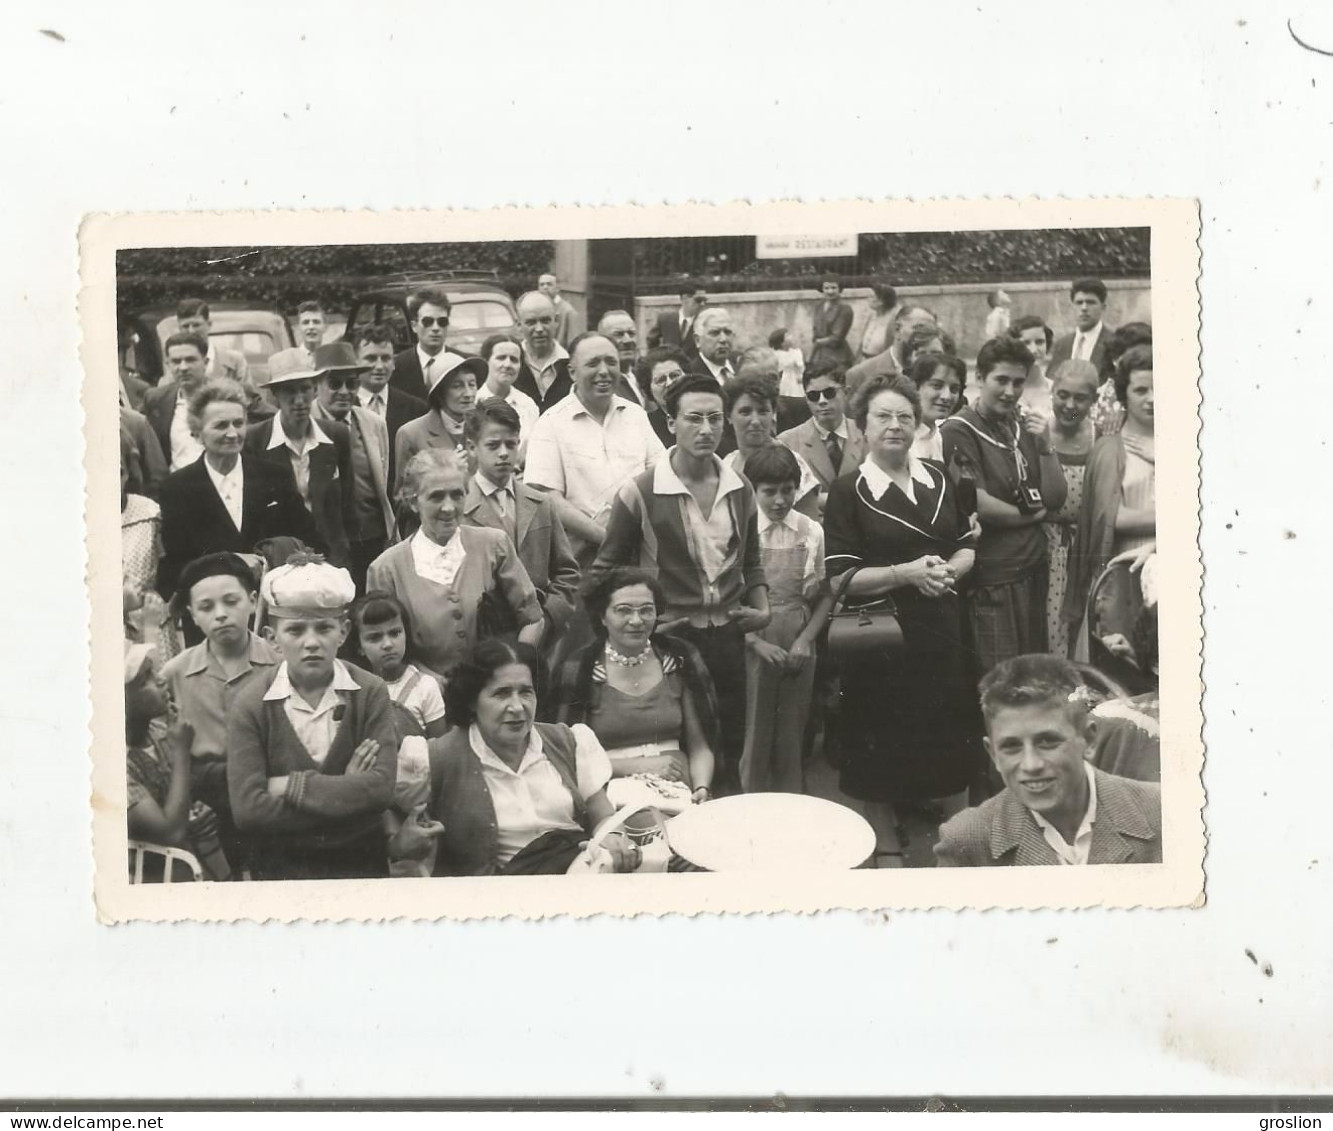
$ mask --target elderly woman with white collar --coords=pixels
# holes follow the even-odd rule
[[[963,639],[963,614],[956,588],[974,564],[970,517],[959,504],[953,483],[941,462],[915,457],[911,450],[922,413],[919,394],[910,379],[882,375],[865,381],[852,399],[850,416],[864,434],[868,453],[857,474],[840,477],[831,488],[824,516],[827,573],[836,593],[849,570],[856,570],[845,592],[849,603],[870,606],[887,601],[896,607],[904,642],[899,651],[865,655],[842,667],[840,724],[842,736],[841,790],[864,803],[885,851],[886,826],[893,818],[883,807],[922,806],[943,798],[945,811],[963,807],[966,788],[981,766],[981,720]]]

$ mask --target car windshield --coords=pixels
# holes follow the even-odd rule
[[[449,328],[453,331],[483,330],[508,328],[515,326],[515,319],[511,311],[503,303],[481,300],[454,303],[451,309]]]
[[[216,310],[213,314],[209,339],[213,346],[242,353],[250,363],[266,361],[275,351],[294,345],[290,332],[279,314],[260,311],[248,312],[224,310]],[[163,342],[178,329],[175,315],[161,319],[156,328],[159,340]]]

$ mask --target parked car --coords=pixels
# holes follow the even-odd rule
[[[211,318],[210,341],[218,346],[242,353],[246,358],[253,383],[262,388],[268,376],[268,359],[273,353],[296,344],[290,324],[281,311],[240,301],[209,302]],[[174,305],[143,308],[128,316],[122,329],[122,341],[130,340],[133,351],[131,366],[142,379],[156,386],[163,373],[163,342],[178,330]]]
[[[450,303],[450,319],[446,337],[446,349],[467,355],[477,354],[486,338],[498,332],[517,332],[518,320],[514,302],[500,284],[498,274],[494,272],[434,272],[398,274],[377,279],[353,301],[347,321],[346,339],[352,340],[359,329],[379,322],[387,325],[394,336],[395,348],[401,350],[412,346],[416,340],[408,319],[407,299],[415,291],[426,286],[437,286],[447,293]]]

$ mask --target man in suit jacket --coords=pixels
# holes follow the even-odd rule
[[[544,273],[538,277],[537,290],[549,298],[552,303],[556,315],[555,330],[555,339],[558,344],[567,349],[570,341],[580,332],[578,313],[561,293],[557,276],[552,273]]]
[[[823,372],[807,369],[803,377],[803,383],[811,410],[811,418],[779,435],[778,440],[806,460],[820,483],[821,501],[836,479],[855,470],[865,458],[866,451],[864,435],[846,415],[845,374],[840,368],[833,368]]]
[[[445,349],[451,306],[447,293],[439,287],[425,287],[411,294],[407,301],[408,314],[417,343],[395,356],[393,371],[389,379],[390,385],[402,392],[421,401],[426,401],[436,360]]]
[[[245,387],[248,382],[248,363],[243,354],[216,345],[211,338],[211,312],[207,302],[196,298],[184,298],[177,303],[177,329],[182,333],[192,333],[202,337],[208,345],[205,370],[207,378],[227,378],[238,381]]]
[[[737,374],[738,356],[733,351],[735,336],[728,310],[718,307],[708,307],[695,320],[693,326],[697,357],[692,366],[692,371],[709,375],[722,384]]]
[[[692,358],[698,352],[694,337],[694,322],[707,304],[707,290],[692,280],[682,282],[679,289],[680,305],[677,311],[662,311],[648,331],[647,344],[649,349],[665,346],[675,346]]]
[[[1113,331],[1103,320],[1108,291],[1103,282],[1095,277],[1076,280],[1071,286],[1070,297],[1074,312],[1076,330],[1055,339],[1047,371],[1053,370],[1060,363],[1074,357],[1090,361],[1097,368],[1102,381],[1108,380],[1111,375],[1109,348]]]
[[[388,483],[394,484],[396,473],[394,447],[399,429],[404,425],[426,414],[428,410],[425,401],[412,397],[389,384],[394,362],[392,334],[387,326],[379,324],[363,328],[356,335],[357,360],[362,367],[357,398],[360,407],[370,412],[383,421],[386,427],[389,456]]]
[[[1023,655],[1000,663],[983,679],[980,690],[987,731],[985,746],[1006,786],[1002,792],[979,806],[959,813],[942,826],[935,852],[939,866],[1003,866],[1159,863],[1163,860],[1160,785],[1115,777],[1088,764],[1096,727],[1079,674],[1067,660],[1051,655]]]
[[[394,539],[395,523],[388,492],[390,462],[387,424],[381,417],[356,403],[363,367],[350,343],[341,341],[317,347],[314,362],[320,378],[312,417],[321,424],[336,423],[347,427],[351,446],[351,482],[352,500],[347,529],[349,545],[349,569],[359,593],[364,593],[366,570]]]
[[[190,430],[188,422],[188,401],[206,382],[207,341],[197,334],[177,332],[168,337],[163,348],[164,358],[172,379],[146,391],[142,411],[156,435],[172,470],[177,470],[196,461],[203,452],[202,445]]]
[[[319,372],[305,369],[304,352],[298,348],[279,351],[270,358],[270,375],[267,387],[280,408],[278,414],[247,431],[245,451],[291,471],[301,497],[314,522],[330,563],[345,567],[351,559],[347,530],[353,523],[353,468],[350,435],[346,426],[333,421],[317,422],[312,415]]]
[[[821,282],[821,291],[824,297],[815,310],[813,321],[813,341],[809,364],[814,367],[825,365],[835,365],[845,370],[852,365],[854,359],[847,337],[853,323],[854,316],[851,306],[841,299],[841,282],[836,276],[828,275]]]
[[[521,365],[513,386],[534,400],[542,413],[568,395],[572,387],[570,373],[569,353],[555,338],[556,314],[550,299],[539,292],[527,292],[519,297],[517,304],[520,334],[523,339]]]
[[[462,520],[469,525],[486,526],[509,535],[544,607],[548,624],[544,645],[550,647],[577,607],[580,571],[567,535],[547,493],[526,486],[515,476],[520,439],[520,419],[512,406],[496,397],[482,401],[464,426],[470,452],[478,469],[469,481]]]
[[[158,436],[144,415],[122,405],[120,409],[120,427],[122,435],[122,452],[128,455],[126,462],[127,491],[156,499],[161,484],[168,474],[167,463]]]

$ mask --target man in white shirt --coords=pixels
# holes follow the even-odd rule
[[[393,336],[388,327],[382,324],[373,324],[358,331],[356,335],[357,359],[364,368],[360,374],[360,387],[357,391],[358,404],[384,421],[388,436],[389,468],[389,484],[396,482],[394,461],[396,435],[403,425],[424,415],[429,411],[425,402],[403,392],[389,384],[394,364]]]
[[[598,333],[587,333],[574,339],[570,360],[574,392],[541,416],[533,428],[527,452],[526,481],[530,486],[550,492],[555,509],[564,526],[582,566],[589,563],[604,539],[606,522],[617,491],[623,482],[651,466],[664,449],[643,409],[614,393],[620,375],[618,350],[608,338]]]
[[[571,387],[569,352],[556,340],[556,311],[549,298],[539,292],[527,292],[519,297],[517,304],[520,334],[523,339],[521,366],[513,386],[531,398],[543,413],[567,396]]]
[[[731,377],[735,376],[738,362],[734,354],[735,334],[728,311],[719,307],[708,307],[696,318],[694,324],[694,337],[698,355],[694,371],[708,374],[724,385]]]
[[[249,389],[248,378],[248,364],[243,354],[217,346],[211,339],[211,312],[207,303],[197,298],[187,298],[179,301],[177,307],[177,328],[182,333],[193,333],[204,339],[208,346],[206,358],[206,374],[208,378],[224,377],[239,381]]]
[[[299,303],[297,316],[298,326],[298,348],[303,352],[305,362],[309,368],[314,368],[314,352],[323,342],[323,338],[327,325],[326,315],[320,303],[314,300],[307,300]]]
[[[643,408],[648,408],[646,396],[637,379],[635,368],[639,355],[636,324],[632,316],[625,310],[611,310],[604,314],[598,323],[598,332],[610,339],[617,348],[622,379],[617,385],[617,394],[636,403]]]
[[[1051,371],[1063,361],[1071,359],[1091,361],[1097,368],[1103,381],[1110,377],[1109,351],[1111,330],[1103,321],[1108,293],[1106,286],[1101,280],[1093,278],[1078,279],[1071,285],[1070,298],[1074,313],[1075,330],[1058,338],[1052,347],[1049,367]]]
[[[161,442],[163,452],[169,456],[170,470],[175,471],[196,461],[203,452],[202,446],[191,430],[188,420],[188,402],[207,380],[206,364],[207,342],[196,334],[179,332],[168,337],[164,347],[164,355],[171,380],[147,391],[142,409]]]
[[[987,737],[982,741],[1005,785],[1004,791],[977,807],[959,813],[942,826],[935,852],[939,866],[1074,865],[1162,862],[1161,786],[1107,774],[1089,765],[1096,730],[1091,698],[1077,670],[1067,660],[1050,654],[1018,655],[997,665],[981,682],[980,693]]]
[[[551,272],[539,275],[537,289],[551,301],[556,314],[555,331],[555,340],[561,347],[566,348],[576,332],[577,311],[561,294],[557,276]]]

